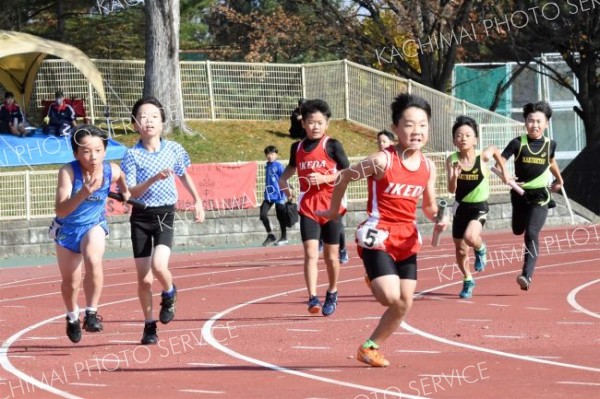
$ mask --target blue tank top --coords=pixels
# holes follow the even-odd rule
[[[74,211],[64,218],[57,218],[57,221],[62,224],[70,224],[83,225],[96,223],[105,220],[105,213],[106,201],[110,188],[112,177],[112,170],[109,162],[103,162],[103,182],[101,188],[94,192],[82,202]],[[83,186],[83,177],[79,161],[75,160],[70,163],[73,170],[74,178],[71,196],[75,195]]]

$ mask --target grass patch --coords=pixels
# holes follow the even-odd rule
[[[195,132],[200,132],[207,140],[202,139],[201,135],[193,135],[181,133],[174,133],[167,138],[181,144],[189,154],[193,163],[207,163],[264,160],[264,148],[269,145],[274,145],[279,149],[279,159],[289,159],[289,150],[295,139],[290,138],[288,131],[289,127],[289,121],[281,121],[189,121],[186,125]],[[332,121],[326,134],[341,141],[348,156],[365,156],[377,150],[375,132],[344,121]],[[138,139],[138,135],[134,133],[124,135],[117,132],[115,139],[127,146],[133,145]]]

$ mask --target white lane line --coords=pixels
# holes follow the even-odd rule
[[[335,369],[317,368],[312,368],[308,369],[308,370],[316,372],[340,372],[343,370]]]
[[[441,353],[440,351],[428,350],[405,350],[399,349],[401,350],[396,350],[396,352],[401,353],[414,353],[433,354],[437,354]]]
[[[290,347],[293,349],[312,350],[330,350],[331,348],[332,347],[318,346],[303,346],[299,345],[298,346],[294,346]]]
[[[534,307],[525,307],[525,309],[532,310],[536,310],[547,311],[552,310],[548,308]]]
[[[27,337],[23,340],[32,340],[30,341],[43,340],[45,341],[50,340],[56,340],[64,338],[62,337],[37,337],[30,336],[32,337]]]
[[[568,381],[558,381],[555,383],[560,384],[574,385],[591,386],[600,386],[600,383],[590,382],[586,382]]]
[[[105,387],[108,385],[104,384],[89,383],[71,382],[73,383],[69,383],[69,385],[79,386],[92,387]]]
[[[577,287],[570,292],[567,297],[567,301],[572,307],[581,312],[589,316],[596,318],[600,318],[600,314],[596,313],[585,308],[579,304],[576,300],[576,295],[582,290],[592,285],[600,282],[600,278],[589,282],[578,287]]]
[[[519,335],[485,335],[482,337],[489,338],[508,339],[520,339],[527,338],[527,336]]]
[[[428,399],[430,398],[406,394],[398,393],[378,388],[329,378],[300,371],[284,367],[263,361],[237,352],[232,349],[221,344],[213,335],[213,326],[217,321],[230,313],[247,306],[253,304],[266,301],[271,299],[299,292],[303,292],[307,289],[303,287],[298,289],[287,291],[258,298],[239,304],[224,310],[215,315],[205,322],[202,328],[202,335],[205,341],[214,348],[234,358],[272,370],[313,380],[355,389],[368,392],[369,395],[378,393],[385,394],[390,397],[398,397],[412,399]],[[351,281],[360,281],[363,277],[354,279],[338,281],[339,284]],[[324,287],[328,284],[323,284],[318,287]]]
[[[316,329],[307,329],[291,328],[287,328],[286,331],[295,332],[318,332],[322,330]]]
[[[200,363],[193,362],[189,363],[186,363],[191,366],[202,367],[224,367],[228,366],[227,364],[213,363]]]
[[[557,324],[570,325],[591,325],[596,324],[592,322],[574,321],[557,321]]]
[[[23,305],[2,305],[3,308],[24,308],[27,306]],[[10,299],[6,299],[0,300],[0,302],[3,302],[15,300],[20,299],[18,298],[12,299],[12,298]],[[51,293],[54,294],[59,293],[61,292],[57,292],[55,293]]]
[[[503,307],[508,307],[511,305],[503,304],[499,304],[492,303],[488,304],[488,306]]]
[[[208,390],[190,389],[180,389],[179,392],[187,393],[191,393],[210,394],[224,394],[227,392],[223,391],[216,391]]]

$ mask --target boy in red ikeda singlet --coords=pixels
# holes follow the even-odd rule
[[[341,226],[341,220],[332,220],[319,216],[316,212],[323,212],[329,208],[334,186],[341,170],[349,166],[348,159],[340,142],[325,135],[331,113],[328,104],[321,100],[307,100],[301,106],[302,122],[307,135],[304,140],[292,144],[289,163],[280,179],[279,186],[288,196],[293,197],[287,181],[297,170],[300,189],[298,197],[300,221],[300,229],[304,250],[304,274],[309,296],[308,311],[314,314],[320,311],[325,316],[333,315],[337,306],[337,286],[340,264],[338,255]],[[323,256],[327,267],[329,283],[324,302],[322,305],[316,293],[318,270],[317,266],[318,256],[318,244],[322,229],[323,234],[324,250]],[[337,212],[344,215],[345,207],[340,204]]]
[[[387,367],[389,363],[378,350],[379,346],[396,330],[412,305],[417,279],[417,253],[421,246],[421,238],[416,225],[416,211],[419,198],[423,198],[422,211],[433,222],[438,211],[435,190],[436,173],[434,164],[419,151],[427,143],[431,109],[429,104],[423,99],[414,95],[400,94],[392,104],[392,129],[398,138],[398,144],[390,146],[343,171],[333,193],[330,210],[318,214],[335,221],[339,215],[339,206],[349,182],[364,178],[368,179],[368,202],[367,207],[368,219],[358,226],[356,237],[359,254],[363,261],[373,295],[386,309],[376,328],[367,340],[358,349],[357,360],[375,367]],[[435,225],[437,231],[445,229],[445,220]]]

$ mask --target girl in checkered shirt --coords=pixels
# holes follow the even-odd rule
[[[139,142],[126,151],[121,166],[125,173],[132,197],[140,200],[148,205],[146,209],[133,208],[130,220],[131,226],[131,237],[138,278],[138,294],[145,319],[145,325],[141,344],[157,344],[157,329],[152,310],[152,284],[154,275],[163,287],[161,306],[159,317],[161,323],[166,324],[174,318],[177,293],[168,265],[173,238],[173,227],[177,194],[175,183],[176,174],[194,199],[194,218],[196,222],[203,222],[205,217],[202,202],[191,177],[186,171],[191,164],[188,154],[180,144],[161,138],[165,117],[164,108],[155,97],[145,97],[136,102],[132,110],[132,121],[140,137]]]

